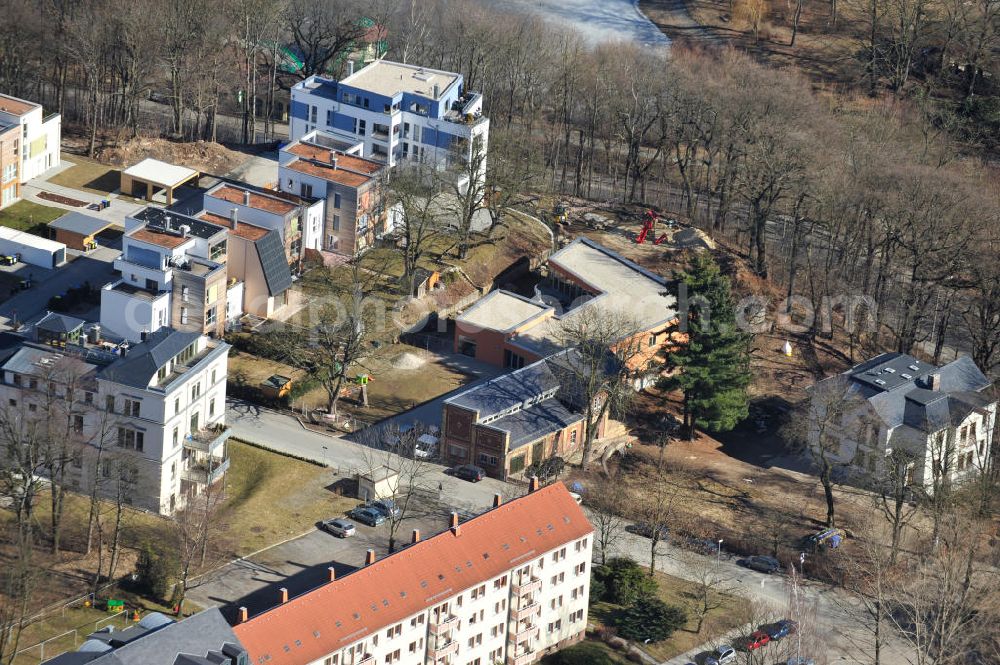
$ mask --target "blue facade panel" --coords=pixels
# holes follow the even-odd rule
[[[305,121],[308,121],[308,104],[292,99],[290,106],[290,113],[291,117]]]
[[[449,148],[459,137],[441,130],[427,127],[422,130],[422,144],[433,146],[440,148]]]
[[[334,122],[333,127],[338,130],[350,133],[354,133],[354,123],[355,119],[351,116],[341,113],[334,114]]]
[[[155,251],[130,245],[127,249],[127,260],[137,264],[156,269],[161,269],[161,257],[159,253]]]

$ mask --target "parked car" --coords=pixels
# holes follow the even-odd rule
[[[352,522],[342,518],[335,518],[322,521],[320,524],[321,529],[335,536],[343,538],[349,537],[354,535],[356,531],[355,526]]]
[[[485,476],[485,471],[481,468],[474,465],[468,464],[454,467],[450,471],[451,475],[472,482],[480,482]]]
[[[414,457],[418,459],[429,459],[435,457],[437,454],[439,438],[431,434],[421,434],[414,443],[413,452]]]
[[[704,665],[723,665],[736,661],[736,652],[734,648],[728,645],[721,645],[713,653],[704,660]]]
[[[397,518],[401,516],[401,510],[392,499],[378,499],[367,506],[376,511],[387,519],[395,517]]]
[[[386,521],[386,517],[373,508],[365,506],[359,506],[349,512],[348,516],[357,521],[368,526],[376,527]]]
[[[777,640],[787,636],[796,632],[798,626],[797,622],[790,620],[782,620],[773,624],[767,628],[768,635],[770,636],[771,640]]]
[[[745,646],[748,651],[752,651],[760,648],[766,645],[770,641],[770,637],[768,633],[762,630],[756,630],[750,635],[745,643]]]
[[[780,563],[775,557],[755,555],[748,558],[741,562],[744,566],[757,571],[769,574],[779,571],[782,568]]]
[[[669,535],[669,531],[666,526],[660,525],[656,527],[646,522],[638,522],[634,524],[626,526],[625,530],[647,538],[653,538],[654,532],[658,532],[658,540],[666,540]]]

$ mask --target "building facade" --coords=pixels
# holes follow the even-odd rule
[[[866,483],[897,474],[909,484],[932,488],[956,481],[987,468],[992,454],[992,439],[998,404],[989,393],[992,384],[968,356],[939,367],[901,353],[885,353],[811,387],[811,448],[824,450],[834,463],[845,467]]]
[[[315,75],[293,86],[291,93],[290,137],[295,141],[317,129],[331,134],[341,140],[362,146],[362,156],[394,166],[404,160],[414,160],[445,168],[469,163],[475,150],[481,151],[480,177],[484,176],[488,143],[489,121],[482,113],[482,94],[465,90],[461,74],[383,60],[373,62],[338,81]]]
[[[528,495],[503,504],[497,494],[492,509],[461,524],[454,513],[450,529],[422,541],[416,531],[411,545],[379,561],[370,549],[366,566],[340,578],[333,578],[325,585],[288,600],[286,591],[281,604],[249,619],[244,608],[234,631],[253,662],[280,665],[495,665],[528,665],[546,654],[582,639],[586,630],[593,531],[584,513],[561,483],[539,489],[536,480]]]
[[[453,396],[444,402],[442,420],[442,457],[450,464],[472,463],[483,468],[488,475],[502,479],[521,477],[530,465],[558,456],[564,457],[581,448],[586,433],[580,394],[573,389],[575,373],[568,364],[573,350],[558,353]],[[608,423],[606,414],[598,425],[595,439],[603,436]]]
[[[393,227],[393,216],[389,214],[385,202],[385,184],[389,172],[384,164],[352,154],[349,147],[323,132],[314,131],[281,148],[279,159],[279,186],[281,191],[309,198],[319,198],[325,202],[325,215],[320,236],[312,247],[349,256],[356,256],[372,246],[376,239],[390,232]]]
[[[61,116],[57,114],[43,115],[42,105],[7,95],[0,94],[0,130],[6,134],[5,128],[12,125],[19,128],[20,136],[13,149],[19,154],[20,162],[18,178],[22,184],[59,165],[61,145]]]
[[[225,409],[228,345],[200,334],[164,328],[148,335],[144,341],[133,346],[117,344],[102,338],[100,328],[60,315],[48,315],[43,326],[28,338],[7,334],[0,341],[2,418],[10,419],[3,431],[16,431],[37,443],[44,437],[66,444],[71,458],[64,468],[69,488],[88,494],[97,484],[100,494],[114,496],[121,489],[128,504],[167,515],[223,477],[229,464],[226,446]]]
[[[20,168],[21,164],[20,153],[21,127],[17,124],[0,122],[0,210],[20,200],[21,196]]]

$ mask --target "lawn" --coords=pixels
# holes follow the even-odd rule
[[[585,663],[589,665],[623,665],[630,662],[624,657],[602,642],[588,638],[584,641],[555,653],[543,657],[540,662],[544,665],[580,665]]]
[[[120,170],[76,155],[70,158],[64,157],[63,161],[72,162],[73,166],[51,177],[48,181],[56,185],[67,187],[101,195],[106,195],[120,188]]]
[[[357,504],[357,500],[343,497],[330,489],[333,479],[329,470],[314,464],[294,459],[232,439],[228,442],[231,464],[226,476],[226,500],[222,531],[236,538],[231,544],[234,555],[244,556],[302,533],[313,527],[319,520],[339,515]]]
[[[663,662],[697,647],[713,638],[724,634],[744,623],[741,618],[748,615],[745,598],[723,594],[722,606],[709,612],[706,617],[700,633],[693,632],[697,624],[694,609],[698,584],[662,573],[657,571],[656,578],[659,584],[658,597],[668,604],[685,608],[689,618],[688,624],[663,641],[643,645],[642,648],[659,661]],[[611,625],[615,613],[621,607],[608,602],[599,601],[592,605],[590,611],[591,622],[600,625]],[[720,594],[713,594],[716,598]]]
[[[47,206],[30,201],[22,200],[0,211],[0,226],[7,227],[41,236],[47,237],[47,224],[68,212],[61,208]]]

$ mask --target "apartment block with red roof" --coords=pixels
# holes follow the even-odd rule
[[[534,480],[527,495],[504,503],[497,494],[493,508],[461,524],[454,514],[450,529],[421,541],[416,531],[411,545],[380,560],[369,550],[367,565],[320,587],[288,600],[250,619],[243,608],[234,631],[255,665],[465,665],[469,663],[525,665],[583,638],[587,620],[593,530],[581,508],[561,483],[542,488]]]
[[[358,146],[346,143],[319,131],[314,131],[282,148],[279,155],[279,190],[307,198],[319,198],[325,200],[325,216],[319,249],[352,257],[371,247],[377,238],[391,232],[393,225],[385,203],[385,181],[388,176],[388,168],[385,164],[357,156]]]

